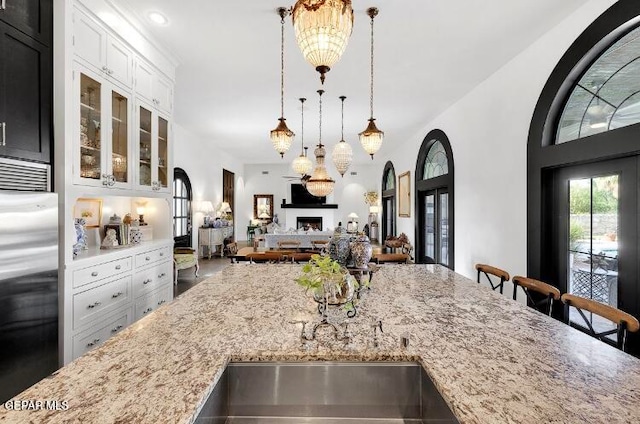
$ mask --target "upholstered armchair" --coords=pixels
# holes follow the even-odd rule
[[[174,248],[173,263],[174,261],[174,285],[177,285],[178,270],[188,269],[194,267],[195,267],[195,275],[197,278],[199,270],[198,255],[195,249],[182,247]]]

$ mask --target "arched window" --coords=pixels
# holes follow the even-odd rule
[[[192,210],[191,206],[192,200],[192,190],[189,178],[184,170],[180,168],[174,168],[173,197],[173,217],[174,241],[176,247],[189,247],[192,243]]]
[[[433,130],[427,134],[421,146],[418,156],[415,175],[415,193],[417,217],[416,224],[416,262],[421,263],[438,263],[454,269],[454,236],[453,184],[454,180],[453,169],[453,156],[449,141],[445,133],[440,130]]]
[[[640,268],[639,207],[640,185],[640,5],[636,0],[619,0],[586,29],[563,56],[544,87],[534,113],[529,133],[527,194],[528,198],[528,275],[556,284],[561,291],[597,300],[638,316],[640,312],[640,285],[638,275]],[[563,308],[557,308],[557,316],[580,330],[591,325],[599,331],[609,330],[608,324],[587,313],[588,325],[572,307],[566,316]],[[627,351],[640,356],[640,337],[636,334],[628,336]]]
[[[392,163],[389,160],[385,165],[382,178],[382,215],[383,220],[382,225],[382,242],[389,236],[395,236],[396,226],[395,212],[396,186],[395,180],[396,178],[395,171]]]

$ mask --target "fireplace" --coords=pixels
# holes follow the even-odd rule
[[[323,230],[323,217],[296,217],[296,228],[303,228],[306,230],[314,229],[315,230]]]

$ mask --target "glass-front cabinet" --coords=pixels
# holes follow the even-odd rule
[[[163,117],[159,115],[156,109],[140,101],[137,107],[138,129],[138,147],[137,151],[138,159],[138,174],[136,184],[137,188],[141,190],[148,190],[164,192],[169,192],[170,188],[168,184],[170,176],[169,173],[170,166],[169,159],[170,143],[169,145],[171,135],[169,121]]]
[[[112,84],[102,80],[91,72],[80,68],[73,73],[76,80],[79,118],[75,133],[73,174],[75,184],[122,188],[131,187],[130,146],[130,94]]]

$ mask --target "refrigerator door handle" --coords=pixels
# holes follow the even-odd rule
[[[6,145],[6,124],[7,123],[3,122],[1,124],[0,122],[0,126],[2,130],[2,140],[0,145],[3,147],[7,146]],[[4,0],[1,1],[4,3]],[[2,7],[3,9],[5,8],[3,7]]]

